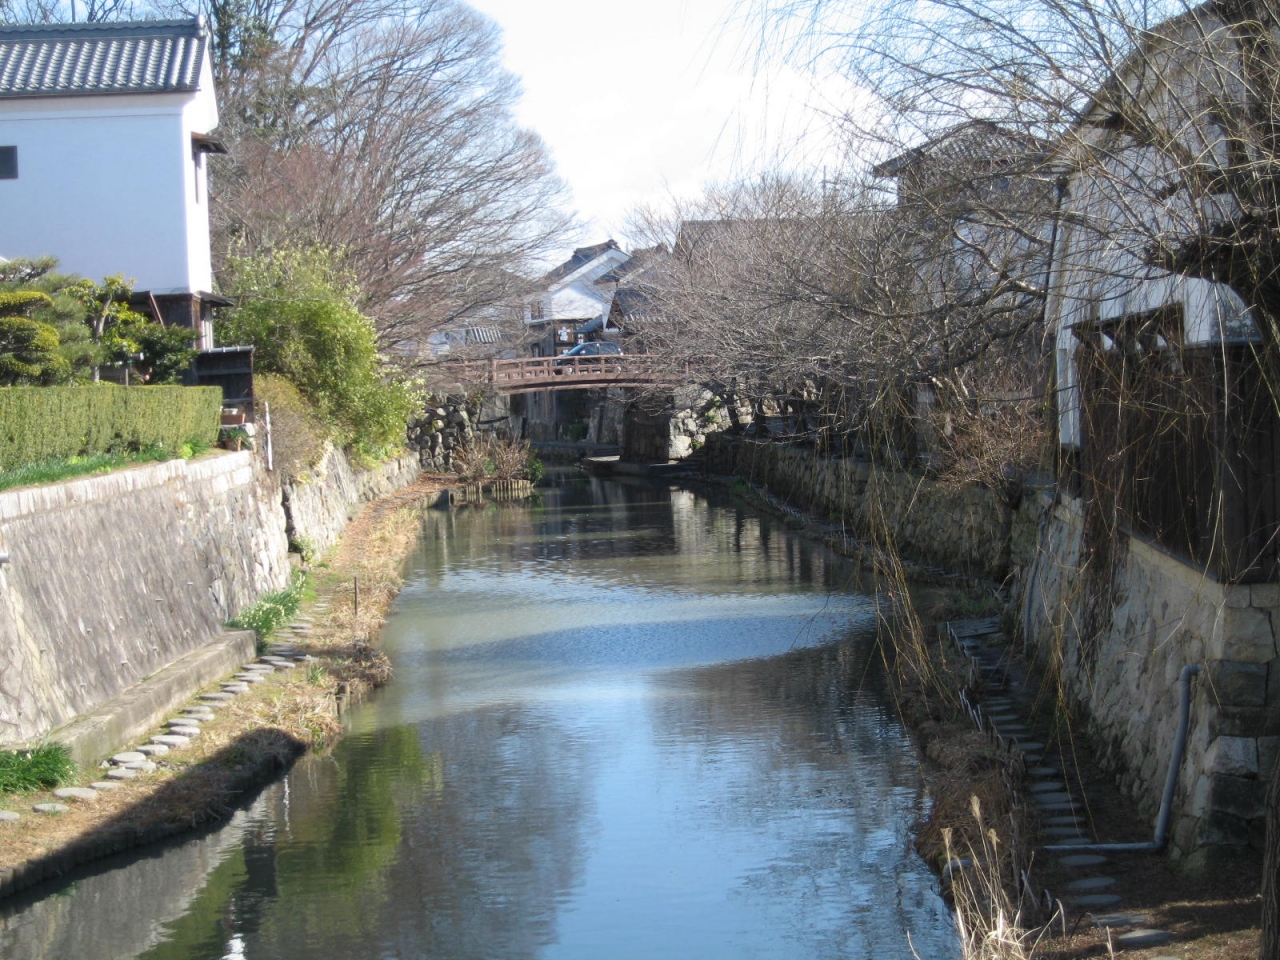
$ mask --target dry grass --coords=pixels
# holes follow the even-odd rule
[[[967,958],[978,960],[1078,960],[1116,956],[1105,930],[1093,927],[1084,911],[1068,907],[1065,915],[1047,910],[1040,898],[1046,888],[1058,898],[1079,874],[1061,870],[1031,842],[1036,825],[1020,797],[1020,773],[1009,770],[999,750],[944,698],[927,696],[922,688],[900,686],[900,711],[921,745],[931,802],[929,816],[917,825],[917,849],[941,873],[952,859],[971,860],[972,866],[956,871],[946,887],[955,907]],[[1254,960],[1258,956],[1260,911],[1258,863],[1244,862],[1204,879],[1189,877],[1161,854],[1114,855],[1104,873],[1117,881],[1108,891],[1122,896],[1122,909],[1148,915],[1144,925],[1169,931],[1176,939],[1163,947],[1122,953],[1137,960],[1176,956],[1180,960]],[[1098,767],[1085,742],[1061,745],[1071,776],[1094,786],[1081,794],[1089,801],[1088,817],[1095,836],[1105,840],[1149,840],[1152,829],[1120,791],[1106,787],[1111,779]],[[927,645],[934,665],[919,674],[960,684],[943,644],[931,639]],[[1023,869],[1032,883],[1029,893],[1019,883]],[[1053,704],[1046,704],[1039,722],[1048,723]],[[920,599],[922,609],[938,601],[936,594]],[[929,611],[946,618],[945,608]]]
[[[326,600],[329,608],[297,650],[314,655],[315,662],[269,677],[229,703],[188,747],[162,757],[159,769],[102,794],[93,803],[73,803],[67,812],[53,817],[28,813],[34,804],[54,800],[50,792],[0,798],[0,806],[24,813],[20,822],[0,826],[0,873],[49,858],[60,857],[58,868],[226,816],[246,791],[305,751],[328,745],[341,735],[340,705],[391,679],[389,659],[369,644],[400,586],[399,569],[419,530],[413,505],[449,486],[452,478],[427,477],[398,494],[369,505],[348,528],[317,577],[299,615]],[[83,785],[102,778],[104,770],[86,770],[78,781]],[[352,584],[360,578],[360,614],[354,612]]]

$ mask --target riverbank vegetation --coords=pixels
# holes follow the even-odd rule
[[[69,783],[77,775],[77,768],[65,745],[57,743],[47,743],[28,750],[10,751],[0,751],[0,794],[27,793],[34,791],[51,789]]]
[[[288,588],[263,595],[253,604],[238,614],[228,625],[234,628],[255,630],[259,652],[265,649],[266,643],[277,630],[295,616],[301,606],[308,582],[307,574],[301,570],[294,570]]]

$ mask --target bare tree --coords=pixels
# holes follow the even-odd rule
[[[1043,143],[984,126],[961,128],[923,149],[905,152],[876,170],[835,185],[791,179],[761,181],[712,192],[699,204],[676,212],[673,223],[648,215],[648,237],[673,245],[665,268],[648,278],[661,322],[647,325],[646,338],[666,352],[686,357],[688,369],[753,401],[763,413],[785,408],[790,432],[814,432],[823,446],[854,433],[859,450],[910,457],[919,452],[920,400],[927,397],[930,414],[950,420],[950,427],[935,431],[934,466],[944,452],[951,467],[963,460],[959,419],[985,397],[1024,400],[1042,391],[1042,306],[1048,233],[1043,180],[1035,174],[1043,160]],[[888,176],[900,184],[896,204],[883,187]],[[969,420],[990,424],[991,414]],[[1024,408],[1012,420],[1025,421]]]
[[[500,67],[495,27],[459,2],[439,0],[416,6],[394,0],[312,0],[250,12],[213,7],[223,80],[223,127],[233,140],[233,162],[222,172],[215,200],[215,227],[221,242],[253,250],[283,244],[323,244],[339,250],[361,286],[363,308],[377,321],[384,343],[420,335],[511,296],[513,279],[560,236],[567,220],[557,207],[564,193],[539,138],[517,126],[511,113],[519,87]]]
[[[118,19],[130,16],[204,16],[209,24],[220,115],[219,136],[231,150],[229,158],[213,158],[211,194],[216,258],[222,264],[230,250],[242,255],[283,245],[324,247],[337,253],[361,288],[360,308],[376,320],[384,345],[419,336],[512,296],[520,273],[528,273],[569,224],[560,206],[566,195],[540,138],[516,124],[512,111],[519,94],[518,82],[501,67],[498,28],[459,0],[23,0],[0,0],[0,16],[24,20]]]

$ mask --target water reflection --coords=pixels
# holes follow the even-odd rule
[[[956,956],[952,926],[926,871],[910,852],[906,828],[919,803],[918,777],[909,742],[884,704],[874,644],[874,601],[857,593],[845,563],[763,520],[687,491],[589,481],[547,491],[538,504],[427,513],[408,584],[383,640],[398,665],[395,684],[351,716],[351,735],[328,757],[308,758],[219,835],[113,872],[111,894],[79,885],[4,917],[0,943],[4,957],[289,958],[695,958],[908,958],[908,931],[921,957]],[[104,949],[41,952],[108,925],[148,932]],[[126,894],[133,877],[160,864],[171,878],[168,898],[140,902]]]

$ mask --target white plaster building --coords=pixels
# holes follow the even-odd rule
[[[574,250],[572,257],[545,275],[538,283],[539,290],[529,298],[526,307],[526,323],[535,330],[545,330],[549,335],[534,347],[545,351],[550,355],[570,349],[591,331],[582,328],[597,324],[600,330],[606,330],[616,285],[610,274],[631,259],[631,255],[621,250],[615,240],[609,240],[599,244]]]
[[[1247,194],[1225,190],[1236,178],[1238,132],[1258,88],[1246,88],[1240,7],[1209,2],[1147,32],[1058,149],[1060,211],[1045,315],[1055,337],[1059,453],[1058,484],[1039,531],[1038,551],[1021,576],[1023,630],[1063,679],[1063,691],[1088,714],[1088,733],[1122,788],[1155,820],[1161,785],[1172,770],[1171,851],[1193,869],[1210,869],[1262,841],[1267,783],[1280,755],[1280,636],[1280,422],[1256,347],[1260,337],[1245,303],[1231,286],[1161,267],[1160,249],[1195,251],[1203,238],[1231,237]],[[1176,766],[1175,733],[1184,722],[1189,730],[1186,757]],[[1190,679],[1198,669],[1203,678],[1193,692]],[[1179,719],[1183,688],[1189,713]]]
[[[97,280],[116,273],[133,280],[142,306],[201,332],[200,346],[212,347],[209,311],[212,285],[206,156],[223,148],[208,136],[218,121],[210,60],[209,33],[201,18],[178,20],[0,26],[0,254],[10,257],[57,256],[62,270]]]

